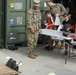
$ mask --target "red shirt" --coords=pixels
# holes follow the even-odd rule
[[[47,21],[48,25],[48,29],[49,29],[53,30],[53,26],[51,26],[52,22],[50,18],[48,18]],[[50,25],[50,26],[49,27],[49,25]]]

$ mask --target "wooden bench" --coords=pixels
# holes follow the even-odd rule
[[[8,67],[1,63],[0,64],[0,75],[18,75],[20,74],[16,71]]]

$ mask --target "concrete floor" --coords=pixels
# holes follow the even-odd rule
[[[13,51],[5,49],[0,50],[0,62],[4,63],[4,65],[7,61],[6,57],[7,59],[7,57],[11,57],[17,61],[18,63],[21,59],[22,61],[22,62],[20,66],[20,69],[19,69],[22,73],[19,74],[22,75],[76,75],[76,60],[71,58],[67,60],[69,61],[67,62],[69,63],[65,64],[63,54],[63,49],[60,53],[59,55],[57,52],[58,50],[57,49],[52,51],[48,51],[44,50],[45,49],[41,46],[38,46],[36,50],[36,52],[39,56],[35,59],[31,59],[27,57],[27,51],[28,53],[27,47],[19,47],[19,50]]]

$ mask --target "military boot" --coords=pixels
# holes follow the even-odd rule
[[[36,55],[35,57],[32,51],[31,50],[28,54],[28,58],[29,57],[33,59],[36,59]]]
[[[38,55],[34,53],[34,52],[33,50],[33,55],[37,57],[38,57]]]

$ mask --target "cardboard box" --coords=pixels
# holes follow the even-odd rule
[[[13,70],[10,68],[1,63],[0,64],[0,75],[19,75],[19,73],[17,71]]]

